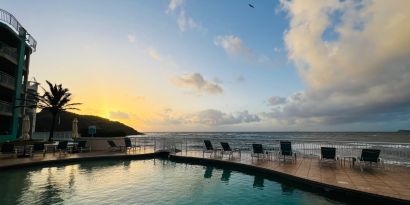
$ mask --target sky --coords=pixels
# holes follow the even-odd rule
[[[31,57],[29,77],[45,85],[45,79],[71,89],[74,102],[82,102],[79,113],[95,115],[122,122],[142,132],[164,131],[393,131],[410,128],[410,1],[404,0],[381,1],[363,0],[330,0],[326,1],[306,0],[155,0],[116,1],[112,0],[29,1],[15,0],[0,0],[0,7],[12,13],[38,42],[37,50]]]

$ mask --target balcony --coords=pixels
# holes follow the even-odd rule
[[[36,51],[37,42],[36,41],[22,26],[14,16],[8,12],[2,9],[0,9],[0,22],[2,22],[6,24],[15,31],[18,35],[26,37],[25,38],[25,40],[27,44],[31,47],[32,51]]]
[[[0,86],[2,86],[10,89],[13,90],[15,89],[15,78],[14,78],[11,76],[5,73],[0,71]]]
[[[15,64],[17,64],[17,49],[15,48],[13,48],[2,42],[0,42],[0,56],[4,57],[5,58],[11,62]]]
[[[12,116],[12,111],[13,111],[12,107],[14,107],[9,103],[2,101],[0,101],[0,115],[3,115]]]

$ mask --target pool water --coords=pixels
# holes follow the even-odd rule
[[[0,205],[15,204],[107,204],[113,205],[118,204],[230,204],[236,205],[245,204],[336,204],[343,204],[314,193],[304,191],[288,184],[280,183],[255,175],[250,175],[226,169],[172,162],[167,160],[151,159],[153,160],[112,160],[85,162],[75,164],[7,170],[0,172],[1,185],[0,190]]]

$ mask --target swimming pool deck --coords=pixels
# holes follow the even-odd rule
[[[343,165],[339,163],[335,166],[330,164],[320,166],[318,157],[298,156],[297,161],[293,163],[290,161],[284,162],[277,159],[270,160],[262,159],[252,159],[249,152],[242,154],[240,158],[236,153],[230,160],[227,155],[223,156],[219,154],[211,157],[206,153],[204,159],[220,162],[230,161],[228,162],[243,164],[271,170],[275,172],[296,177],[304,180],[357,191],[406,200],[410,203],[410,167],[386,165],[386,169],[364,169],[363,173],[358,166],[354,167],[350,167],[348,163]],[[0,158],[0,170],[11,167],[26,166],[34,164],[42,164],[51,162],[70,161],[79,161],[80,159],[111,158],[120,157],[124,158],[153,157],[154,151],[149,149],[143,150],[124,152],[111,152],[105,151],[60,155],[57,153],[47,153],[43,158],[43,154],[35,154],[34,157],[26,158]],[[173,155],[181,158],[192,159],[203,158],[202,151],[184,151]]]

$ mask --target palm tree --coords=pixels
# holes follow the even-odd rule
[[[49,111],[52,115],[52,120],[49,137],[48,141],[52,141],[53,139],[54,132],[56,121],[57,116],[60,112],[68,110],[78,110],[80,109],[74,107],[81,104],[82,103],[70,103],[71,99],[71,94],[67,88],[62,88],[62,84],[56,85],[58,84],[53,84],[48,81],[46,81],[49,87],[48,91],[42,87],[44,94],[40,96],[38,96],[38,103],[37,107],[44,110]]]

